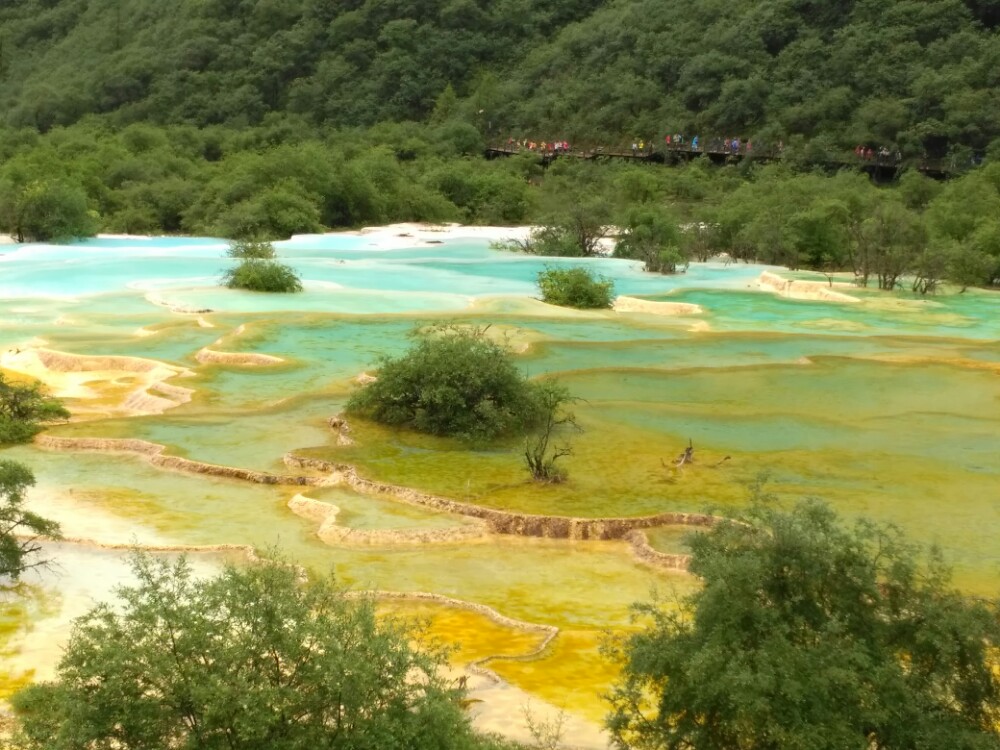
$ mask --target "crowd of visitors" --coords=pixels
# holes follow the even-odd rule
[[[667,134],[664,139],[666,149],[673,151],[683,151],[721,153],[733,155],[749,155],[755,152],[769,154],[781,154],[784,150],[784,144],[782,140],[775,144],[765,144],[736,136],[714,137],[704,143],[699,135],[695,135],[688,138],[683,133]]]
[[[870,145],[859,144],[854,150],[855,155],[862,161],[871,162],[875,161],[881,163],[891,162],[894,163],[902,160],[902,155],[900,151],[891,152],[886,146],[881,146],[876,150]]]
[[[662,151],[691,152],[745,156],[756,155],[773,158],[783,155],[785,144],[780,140],[776,143],[766,143],[736,136],[714,137],[704,139],[698,134],[689,136],[679,132],[664,135]],[[504,151],[527,151],[550,157],[571,153],[569,140],[536,140],[525,138],[517,139],[512,136],[507,139]],[[900,151],[893,151],[885,146],[878,147],[860,143],[854,150],[854,154],[859,160],[876,164],[896,164],[903,160]],[[632,140],[630,151],[633,157],[647,157],[662,150],[657,147],[653,138]],[[585,150],[581,153],[616,153],[616,149],[607,150],[603,146]]]
[[[511,136],[506,143],[508,150],[524,150],[546,154],[556,155],[560,153],[564,153],[569,152],[570,148],[569,142],[565,140],[549,141],[543,141],[537,142],[533,140],[526,139],[516,140]]]
[[[705,144],[698,134],[689,137],[681,133],[665,135],[664,144],[666,150],[700,152],[704,151],[716,153],[722,152],[734,155],[749,155],[756,148],[766,153],[781,152],[785,147],[781,141],[773,148],[761,149],[761,146],[748,139],[744,140],[740,137],[713,138]],[[554,156],[571,151],[568,140],[544,140],[538,141],[526,138],[516,139],[511,136],[506,140],[505,151],[527,151]],[[654,139],[638,139],[632,142],[630,150],[633,156],[649,156],[657,150]],[[602,146],[592,150],[599,153],[607,150]]]

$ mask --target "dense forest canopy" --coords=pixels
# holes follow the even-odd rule
[[[47,130],[91,114],[106,114],[117,124],[136,122],[254,125],[276,112],[295,113],[313,124],[345,127],[404,120],[425,121],[444,105],[460,108],[485,134],[536,133],[581,141],[662,137],[667,132],[732,134],[767,139],[803,137],[851,148],[858,143],[883,143],[908,155],[942,155],[951,149],[1000,150],[1000,51],[995,26],[1000,18],[997,0],[765,0],[564,0],[539,4],[524,0],[433,0],[390,2],[383,0],[185,0],[168,3],[143,0],[7,0],[0,9],[0,110],[9,124]]]
[[[860,283],[932,293],[943,279],[964,287],[1000,283],[1000,120],[1000,0],[849,1],[751,0],[564,0],[546,5],[520,0],[346,0],[337,4],[316,0],[8,0],[0,9],[0,229],[20,240],[50,241],[108,231],[277,239],[326,228],[417,221],[542,225],[566,246],[559,254],[588,254],[584,236],[595,240],[614,226],[643,241],[630,254],[658,273],[722,252],[742,260],[852,272]],[[484,162],[483,146],[510,137],[589,144],[658,143],[671,132],[754,139],[754,157],[718,170],[701,161],[675,168],[562,159],[544,171],[536,153]],[[894,189],[878,189],[860,174],[822,172],[864,144],[902,156]],[[911,170],[929,158],[944,157],[951,180],[945,188]],[[783,143],[781,164],[759,162],[759,144]]]

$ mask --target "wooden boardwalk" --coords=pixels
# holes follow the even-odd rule
[[[523,148],[515,145],[498,144],[487,147],[484,154],[486,159],[502,158],[525,153],[536,155],[540,163],[547,166],[560,157],[594,161],[620,160],[651,164],[674,165],[704,157],[717,165],[736,164],[746,160],[762,163],[783,160],[783,150],[771,149],[748,149],[742,144],[739,149],[725,148],[722,143],[692,148],[689,144],[669,145],[634,150],[599,146],[566,150],[544,150]],[[930,177],[944,180],[960,170],[946,160],[925,159],[909,160],[890,155],[875,154],[869,159],[851,154],[839,156],[815,164],[829,170],[850,169],[866,172],[877,182],[891,182],[904,168],[913,168]]]

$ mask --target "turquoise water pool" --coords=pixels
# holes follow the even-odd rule
[[[57,436],[133,437],[165,445],[166,452],[213,464],[284,473],[286,451],[304,452],[357,465],[362,475],[485,505],[533,513],[623,517],[670,510],[738,512],[747,499],[746,485],[764,470],[772,490],[787,501],[808,495],[824,497],[849,516],[865,515],[899,524],[920,541],[937,543],[954,563],[959,584],[976,592],[996,592],[1000,576],[1000,332],[1000,296],[982,291],[922,298],[859,292],[859,304],[789,300],[758,289],[757,279],[768,267],[694,263],[685,275],[648,275],[634,262],[598,258],[585,263],[613,280],[619,293],[700,305],[701,313],[686,315],[564,311],[534,303],[536,274],[552,261],[494,251],[481,239],[459,239],[425,247],[380,249],[364,234],[296,238],[277,245],[280,256],[303,276],[306,291],[298,295],[262,295],[217,288],[226,244],[214,238],[98,239],[72,245],[7,247],[0,256],[0,353],[41,347],[76,355],[131,356],[185,369],[166,383],[192,389],[191,399],[159,414],[101,417],[101,405],[121,398],[133,381],[98,372],[67,405],[90,416],[50,431]],[[308,567],[335,571],[350,586],[432,591],[488,604],[509,615],[592,633],[625,626],[628,606],[657,586],[693,584],[635,563],[624,544],[495,539],[467,544],[360,549],[327,545],[316,538],[317,523],[293,515],[286,504],[296,490],[170,473],[127,455],[55,453],[24,445],[0,454],[29,464],[40,479],[32,500],[39,512],[58,511],[69,535],[91,513],[120,541],[150,537],[184,545],[245,544],[279,548]],[[415,330],[439,323],[492,327],[507,337],[525,373],[559,377],[571,390],[582,432],[575,437],[567,484],[542,487],[526,481],[517,441],[481,450],[372,426],[355,425],[352,446],[340,446],[326,419],[340,410],[360,373],[375,370],[381,357],[405,351]],[[460,520],[337,491],[345,524],[361,529],[446,527]],[[219,352],[268,354],[282,361],[262,366],[201,362],[197,355],[205,346]],[[664,466],[691,439],[703,461],[686,472],[668,472]],[[681,544],[679,531],[654,533],[654,542],[674,552]]]

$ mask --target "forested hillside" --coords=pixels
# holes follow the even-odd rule
[[[22,240],[66,239],[102,230],[262,238],[403,220],[548,225],[557,239],[599,235],[609,225],[648,240],[633,254],[655,272],[716,253],[794,267],[853,270],[860,283],[931,293],[943,278],[960,286],[1000,284],[1000,163],[1000,82],[1000,47],[993,26],[1000,16],[1000,0],[869,0],[832,2],[815,0],[561,0],[547,5],[524,0],[190,0],[5,0],[0,15],[0,229]],[[678,168],[562,159],[544,171],[536,152],[490,162],[481,158],[483,145],[498,138],[560,139],[613,145],[678,133],[734,136],[785,146],[781,163],[766,165],[750,153],[738,166],[712,167],[705,158]],[[895,188],[875,187],[840,157],[860,143],[901,152]],[[948,156],[950,183],[944,188],[915,171],[925,156]],[[678,234],[678,223],[708,229]],[[838,175],[822,173],[832,164],[848,167]],[[558,252],[578,253],[575,239]]]
[[[1000,150],[1000,47],[994,27],[1000,18],[997,0],[659,0],[392,0],[6,0],[0,8],[0,107],[8,124],[48,130],[96,112],[119,122],[253,125],[272,112],[287,112],[336,127],[367,126],[381,121],[426,120],[441,103],[459,108],[483,132],[599,141],[658,137],[667,132],[731,134],[770,140],[799,136],[841,147],[864,143],[884,144],[907,155],[942,155],[951,149]]]
[[[86,113],[114,113],[118,121],[254,124],[269,112],[287,110],[335,125],[366,125],[385,120],[423,119],[431,110],[437,97],[449,83],[466,94],[493,72],[515,69],[528,52],[571,22],[587,17],[601,0],[563,0],[550,6],[525,0],[346,0],[176,0],[8,0],[0,11],[0,25],[3,29],[3,77],[0,99],[11,123],[42,128],[71,123]]]

